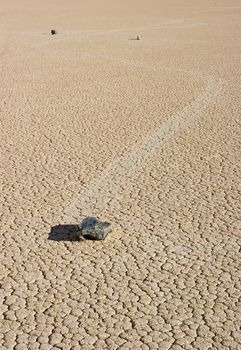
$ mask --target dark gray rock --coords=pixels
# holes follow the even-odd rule
[[[52,35],[56,35],[57,33],[57,31],[53,29],[52,28],[51,33]]]
[[[81,223],[79,226],[79,230],[78,232],[79,236],[79,240],[83,240],[87,239],[94,240],[104,240],[109,232],[112,230],[112,226],[110,223],[106,222],[102,222],[96,218],[94,217],[86,217]]]

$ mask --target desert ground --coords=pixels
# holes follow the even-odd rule
[[[241,350],[241,258],[240,254],[241,236],[241,97],[241,2],[237,0],[76,0],[60,1],[0,0],[0,77],[1,211],[1,338],[0,348],[6,350],[57,350],[151,349],[164,350]],[[104,241],[73,241],[71,233],[88,214],[113,223],[113,230]],[[57,30],[57,35],[50,35],[51,28]]]

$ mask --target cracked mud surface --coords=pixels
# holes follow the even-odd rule
[[[240,63],[241,6],[238,1],[139,1],[132,4],[105,0],[100,2],[63,1],[50,5],[46,1],[30,6],[28,1],[11,0],[0,9],[0,58],[1,84],[0,88],[1,182],[1,315],[0,348],[6,350],[89,349],[236,350],[241,348],[240,258],[241,230],[240,142],[241,138]],[[74,240],[75,227],[85,215],[95,215],[114,224],[114,229],[103,242],[84,241],[80,243]],[[47,32],[54,26],[59,33],[53,37]],[[131,40],[140,34],[142,41]]]

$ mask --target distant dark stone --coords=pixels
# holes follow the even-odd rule
[[[56,35],[57,33],[57,31],[53,29],[52,28],[51,33],[52,35]]]
[[[110,223],[106,222],[102,222],[97,219],[98,218],[92,217],[86,217],[79,226],[78,236],[79,240],[83,240],[87,239],[94,240],[104,240],[109,232],[113,229]]]

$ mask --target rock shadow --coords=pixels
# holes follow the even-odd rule
[[[80,239],[78,231],[79,231],[79,225],[69,224],[60,224],[52,227],[48,237],[48,240],[57,241],[76,241],[91,240],[95,241],[96,239],[90,236],[86,235],[85,235],[84,239]]]
[[[77,233],[79,228],[78,225],[64,224],[65,225],[60,224],[52,227],[48,237],[48,240],[59,241],[78,241],[78,235]]]

